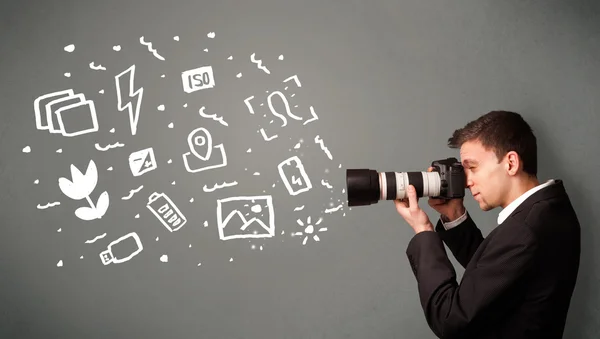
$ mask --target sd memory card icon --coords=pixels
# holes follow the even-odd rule
[[[131,153],[129,157],[129,166],[134,177],[135,176],[139,176],[157,168],[157,166],[153,150],[152,148],[148,148],[142,150]]]

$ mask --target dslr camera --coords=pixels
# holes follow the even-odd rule
[[[462,198],[465,194],[466,180],[463,165],[454,157],[432,161],[431,167],[434,169],[430,172],[424,171],[402,172],[380,172],[370,169],[346,169],[346,180],[348,200],[348,206],[358,206],[374,204],[380,200],[391,200],[407,198],[407,189],[409,185],[414,185],[418,197],[428,197],[446,199]]]

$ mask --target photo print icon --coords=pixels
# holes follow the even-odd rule
[[[129,166],[133,176],[140,176],[143,174],[153,170],[157,168],[157,165],[154,153],[153,148],[148,148],[138,151],[134,152],[130,154],[128,161],[129,161]]]
[[[275,236],[275,231],[273,201],[270,195],[262,196],[241,196],[222,199],[217,201],[217,222],[219,235],[221,240],[252,238],[269,238]],[[229,211],[224,214],[224,210]],[[222,217],[226,214],[225,218]]]
[[[61,134],[66,137],[71,137],[96,132],[99,130],[96,111],[94,101],[86,99],[84,94],[76,94],[72,89],[68,89],[43,95],[35,99],[34,103],[34,107],[36,126],[37,130],[47,130],[51,133],[56,134]]]
[[[184,166],[188,172],[193,173],[224,167],[227,165],[227,160],[225,150],[223,144],[219,144],[213,147],[213,141],[210,132],[206,129],[201,127],[192,131],[188,136],[188,145],[190,152],[183,153]],[[220,152],[213,152],[214,149]],[[218,154],[218,153],[220,153],[220,160]]]

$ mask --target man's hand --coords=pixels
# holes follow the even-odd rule
[[[442,220],[446,222],[452,221],[458,219],[466,210],[464,206],[463,198],[447,199],[436,199],[430,197],[428,201],[429,206],[431,207],[439,213],[440,213]],[[433,167],[429,167],[427,171],[430,172],[433,170]]]
[[[393,200],[397,211],[413,229],[417,233],[424,231],[434,231],[434,228],[427,215],[419,206],[416,191],[413,185],[409,185],[407,189],[407,194],[408,198]]]

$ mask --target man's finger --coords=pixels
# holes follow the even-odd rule
[[[409,185],[407,194],[408,196],[409,203],[409,207],[411,211],[416,211],[418,208],[417,200],[416,191],[413,185]]]
[[[397,206],[396,207],[406,208],[406,206],[405,202],[401,199],[397,199],[393,201],[395,202],[393,203]]]
[[[429,204],[432,205],[440,205],[445,203],[446,202],[442,199],[430,198],[429,200]]]

